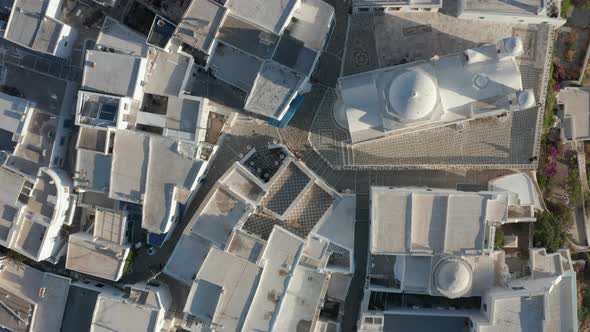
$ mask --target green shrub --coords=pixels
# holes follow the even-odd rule
[[[497,227],[495,231],[494,246],[495,249],[502,249],[504,246],[505,242],[504,237],[504,233],[502,227],[500,226],[501,227]]]
[[[537,181],[541,190],[545,190],[546,189],[548,184],[548,180],[547,176],[546,176],[542,174],[537,174]]]
[[[554,66],[552,63],[550,71],[550,79],[547,88],[547,94],[545,106],[544,122],[544,129],[545,131],[554,126],[554,109],[556,102],[556,95],[554,89],[555,81],[553,77],[554,71]]]
[[[123,270],[123,275],[125,275],[128,271],[128,270],[135,258],[137,254],[135,248],[131,248],[128,256],[125,262],[125,264]]]
[[[568,13],[571,5],[570,0],[562,0],[561,5],[561,17],[563,18],[567,18]]]
[[[536,216],[537,220],[534,226],[533,241],[535,247],[546,248],[548,252],[553,252],[564,247],[569,237],[568,229],[573,221],[569,211],[565,206],[557,206],[548,202],[548,206],[555,211],[552,212],[538,211]]]
[[[565,185],[568,195],[571,206],[577,207],[581,207],[585,202],[584,195],[580,179],[577,170],[570,170],[566,179],[566,185]]]

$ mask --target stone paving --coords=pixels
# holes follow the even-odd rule
[[[264,207],[280,215],[282,215],[289,207],[306,186],[310,180],[298,167],[291,163],[284,172],[280,176],[270,187],[266,195],[263,199],[261,203]]]

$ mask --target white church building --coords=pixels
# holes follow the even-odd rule
[[[398,65],[340,78],[339,83],[339,98],[334,110],[337,124],[349,130],[353,144],[381,137],[422,130],[505,113],[527,109],[536,106],[534,94],[529,90],[523,90],[521,74],[515,58],[524,52],[522,41],[517,37],[510,37],[493,44],[467,50],[463,53],[433,58],[429,60]]]

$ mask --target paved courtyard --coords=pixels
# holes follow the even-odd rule
[[[355,14],[349,18],[348,38],[343,61],[342,75],[350,75],[385,67],[459,52],[487,43],[493,43],[510,36],[519,36],[523,40],[525,53],[517,59],[523,76],[524,89],[534,89],[540,106],[504,116],[481,119],[431,130],[387,137],[350,146],[350,137],[347,130],[341,128],[335,123],[332,112],[337,97],[334,89],[327,89],[314,120],[309,138],[314,149],[335,169],[402,169],[409,168],[436,169],[452,167],[483,168],[507,168],[534,169],[540,142],[540,128],[542,124],[543,110],[549,67],[549,58],[553,44],[553,28],[547,25],[535,26],[479,22],[474,31],[474,24],[468,20],[460,20],[446,15],[429,13],[406,13],[402,14]]]

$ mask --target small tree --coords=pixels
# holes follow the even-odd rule
[[[569,11],[570,5],[571,7],[570,0],[562,0],[561,3],[561,17],[566,19]]]

